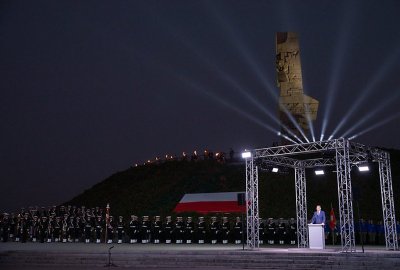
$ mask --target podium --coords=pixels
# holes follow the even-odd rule
[[[325,241],[324,226],[321,224],[308,224],[309,236],[309,248],[312,249],[325,249]]]

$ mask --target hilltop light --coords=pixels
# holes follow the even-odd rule
[[[246,151],[242,153],[242,158],[247,159],[247,158],[251,158],[252,154],[251,156],[251,152],[247,151]]]

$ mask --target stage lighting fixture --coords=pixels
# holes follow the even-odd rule
[[[272,172],[276,173],[280,170],[278,168],[274,167],[273,169],[272,167]]]
[[[369,167],[366,165],[360,165],[362,166],[358,166],[358,170],[361,172],[365,172],[369,171]]]
[[[324,175],[324,170],[315,170],[315,175]]]
[[[247,152],[243,152],[242,154],[242,158],[246,159],[251,157],[251,152],[245,151]]]

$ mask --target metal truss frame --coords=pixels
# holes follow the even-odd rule
[[[338,195],[340,218],[340,223],[339,223],[341,235],[342,250],[347,251],[354,252],[355,250],[354,218],[353,217],[352,192],[350,170],[351,172],[351,166],[349,152],[349,141],[339,141],[340,147],[336,147],[336,167],[337,175]]]
[[[379,162],[380,180],[386,248],[390,250],[398,250],[395,214],[389,153],[377,148],[373,148],[341,138],[333,140],[281,146],[251,150],[251,158],[246,159],[246,174],[247,246],[252,249],[259,247],[258,242],[259,236],[258,232],[259,226],[258,191],[258,169],[255,163],[260,161],[271,165],[294,168],[295,174],[297,229],[298,247],[303,248],[308,248],[307,210],[305,169],[332,166],[336,167],[339,205],[341,242],[343,252],[355,252],[355,242],[353,208],[352,201],[351,167],[368,162]],[[315,154],[322,157],[315,158]]]
[[[249,158],[251,159],[246,159],[246,203],[247,225],[247,246],[252,249],[259,247],[259,218],[258,195],[258,170],[254,163],[254,158]]]
[[[396,220],[395,215],[393,194],[392,181],[390,162],[390,158],[389,153],[385,152],[381,153],[382,157],[378,162],[379,164],[380,182],[383,213],[383,218],[385,233],[385,238],[386,248],[389,250],[398,250],[398,246],[396,226]]]
[[[297,237],[298,247],[304,248],[308,247],[308,239],[307,216],[307,211],[306,188],[306,183],[305,168],[302,164],[302,162],[298,162],[298,166],[295,167],[295,175],[296,197],[296,201],[297,229]]]

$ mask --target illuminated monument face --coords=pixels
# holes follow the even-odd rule
[[[288,114],[293,116],[293,120],[303,129],[305,135],[309,138],[309,122],[316,120],[319,102],[315,99],[304,94],[303,89],[301,66],[299,45],[297,33],[291,32],[278,32],[276,36],[276,58],[277,80],[277,84],[280,89],[279,108],[279,115],[282,126],[281,129],[283,134],[288,134],[287,130],[282,127],[285,126],[300,138],[303,137],[294,123],[290,119]]]

